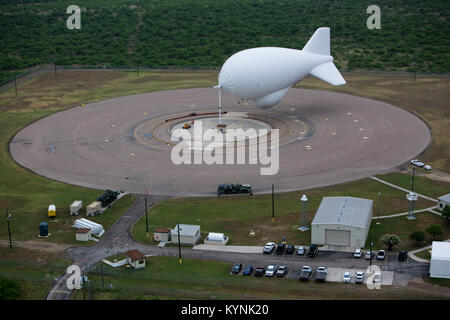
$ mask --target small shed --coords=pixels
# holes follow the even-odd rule
[[[444,195],[438,198],[438,209],[442,211],[445,207],[445,206],[449,206],[450,208],[450,193],[445,195]]]
[[[155,241],[168,242],[171,240],[171,229],[169,228],[155,228],[154,231],[154,235],[153,237]]]
[[[134,269],[138,269],[146,267],[145,266],[145,255],[141,252],[138,250],[130,250],[124,253],[127,257],[127,261]]]
[[[204,242],[205,244],[210,245],[226,245],[226,242],[227,244],[229,238],[222,233],[216,233],[210,232]]]
[[[431,278],[445,278],[450,279],[450,242],[446,242],[432,241],[432,248],[430,266],[429,272]]]
[[[178,244],[178,227],[180,227],[180,231],[179,233],[180,239],[180,244],[195,245],[201,237],[200,232],[200,226],[198,225],[177,224],[171,231],[171,242],[174,243]]]
[[[324,197],[316,213],[311,225],[311,244],[334,246],[342,246],[356,248],[364,248],[371,222],[373,201],[368,199],[349,197]]]
[[[91,237],[91,229],[89,228],[78,228],[76,231],[76,240],[79,241],[88,241]]]

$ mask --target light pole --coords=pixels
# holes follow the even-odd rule
[[[177,227],[178,239],[179,255],[179,264],[182,264],[181,247],[180,238],[180,225],[178,221]]]
[[[302,231],[306,231],[309,230],[309,229],[306,224],[306,211],[307,203],[308,199],[305,194],[300,198],[302,205],[302,225],[298,230]]]
[[[116,262],[117,261],[117,257],[116,244],[116,240],[118,240],[118,237],[116,236],[112,239],[114,239],[114,247],[115,257],[114,261]]]
[[[274,224],[274,184],[272,184],[272,221]]]
[[[148,240],[149,238],[149,232],[148,223],[147,208],[147,196],[145,196],[145,209],[146,225],[146,234]]]
[[[8,213],[8,208],[6,211],[7,223],[8,227],[9,241],[9,248],[12,249],[11,233],[10,228],[10,224],[11,214]]]
[[[373,253],[372,250],[373,243],[371,238],[371,234],[370,236],[370,250],[369,248],[370,252],[370,257],[369,261],[370,265],[370,269],[371,271],[371,267],[372,263],[371,265]]]

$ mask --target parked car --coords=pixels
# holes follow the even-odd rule
[[[297,250],[297,255],[304,255],[306,250],[305,251],[305,247],[303,246],[299,246]]]
[[[419,167],[423,167],[425,164],[417,159],[413,159],[415,160],[411,160],[410,164],[411,162],[411,164],[416,166]]]
[[[385,260],[386,256],[386,254],[385,250],[379,250],[377,254],[377,260]]]
[[[355,275],[355,283],[359,283],[359,284],[363,283],[364,279],[364,272],[360,271],[362,272],[356,272]]]
[[[312,244],[309,248],[308,252],[308,256],[311,257],[313,257],[317,255],[318,251],[318,246],[314,244]]]
[[[432,168],[430,165],[424,165],[423,167],[424,169],[429,171],[433,169]]]
[[[269,242],[264,246],[263,253],[268,254],[272,253],[274,251],[275,247],[276,246],[274,242]]]
[[[273,277],[277,270],[277,266],[275,265],[269,265],[266,270],[265,272],[265,276],[268,277]]]
[[[286,248],[286,254],[293,254],[295,252],[295,248],[294,245],[287,245]]]
[[[381,281],[381,273],[378,272],[374,274],[374,278],[373,279],[374,283],[380,283]]]
[[[408,255],[406,250],[401,250],[399,253],[398,257],[398,261],[405,261],[407,259]]]
[[[373,257],[373,253],[371,251],[367,251],[365,255],[365,260],[371,260]]]
[[[276,273],[276,277],[279,277],[280,278],[285,276],[287,272],[287,267],[285,266],[279,266]]]
[[[362,253],[361,249],[355,249],[353,256],[355,258],[360,258],[362,257]]]
[[[285,252],[286,246],[286,244],[285,243],[281,243],[277,246],[276,253],[276,254],[281,255]]]
[[[232,274],[237,274],[241,271],[242,267],[242,264],[235,264],[232,268]]]
[[[260,266],[255,268],[255,272],[254,275],[258,277],[260,277],[264,275],[265,273],[265,267],[262,267]]]
[[[326,279],[327,272],[327,268],[325,267],[318,267],[316,271],[316,281],[319,282],[324,282]]]
[[[242,273],[242,275],[247,276],[251,275],[251,274],[253,271],[253,266],[249,265],[250,266],[246,266]]]
[[[309,266],[302,266],[300,275],[299,280],[306,281],[310,279],[312,272],[312,268]]]
[[[351,281],[351,277],[350,272],[344,272],[343,277],[343,282],[345,283],[349,283]]]

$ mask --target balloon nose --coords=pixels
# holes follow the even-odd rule
[[[233,74],[227,70],[223,68],[222,69],[219,74],[218,81],[223,90],[232,95],[236,95],[236,83]]]

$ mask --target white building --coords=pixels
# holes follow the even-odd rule
[[[88,241],[91,237],[91,229],[89,228],[78,228],[76,231],[76,240],[79,241]]]
[[[450,279],[450,242],[443,242],[433,241],[432,244],[431,260],[430,265],[430,270],[429,270],[431,278],[445,278]]]
[[[145,266],[145,255],[141,252],[138,250],[128,250],[130,251],[126,251],[125,254],[127,257],[127,261],[134,269],[138,269],[146,267]]]
[[[183,244],[191,245],[195,245],[200,238],[201,237],[200,232],[200,226],[198,225],[194,225],[180,224],[180,243]],[[178,225],[176,225],[171,231],[171,242],[174,243],[178,244]]]
[[[438,209],[442,211],[447,204],[450,208],[450,193],[448,194],[447,194],[438,198]]]
[[[350,197],[324,197],[320,205],[312,222],[311,229],[311,243],[316,245],[339,246],[343,246],[355,248],[364,248],[371,222],[372,214],[373,201],[366,199]]]
[[[165,242],[169,242],[171,238],[171,229],[169,228],[155,228],[154,230],[154,234],[153,239],[156,241]]]

